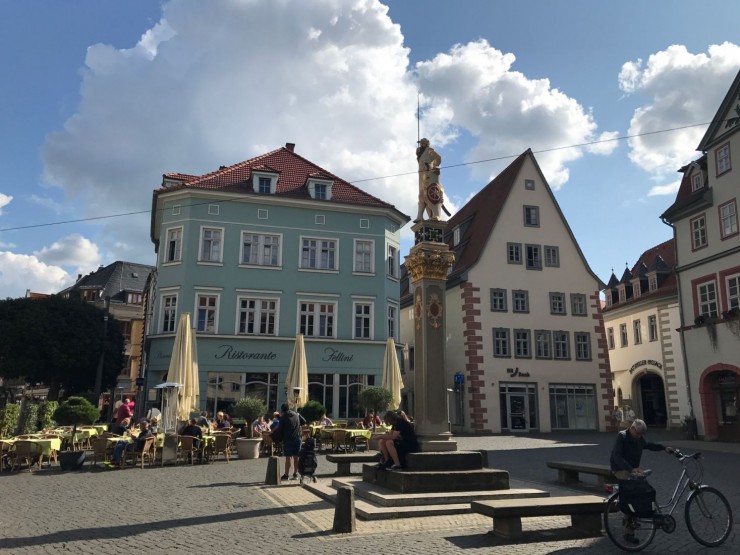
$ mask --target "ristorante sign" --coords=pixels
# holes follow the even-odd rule
[[[278,355],[272,351],[266,352],[255,352],[236,349],[231,345],[224,344],[219,346],[214,356],[215,359],[244,360],[273,360],[277,359]]]

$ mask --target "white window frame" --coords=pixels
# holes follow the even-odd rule
[[[177,321],[178,293],[166,292],[168,293],[161,293],[160,314],[160,332],[164,334],[172,334],[176,333]],[[174,304],[168,303],[170,299],[174,299]]]
[[[269,194],[273,195],[276,193],[277,183],[278,176],[273,173],[254,171],[252,176],[253,182],[253,189],[255,193],[262,194]],[[270,192],[261,192],[261,179],[270,179]]]
[[[607,339],[608,349],[611,350],[615,349],[614,327],[610,327],[608,328],[607,329]]]
[[[220,293],[205,291],[200,292],[196,292],[195,301],[195,320],[194,324],[197,332],[205,334],[214,335],[218,334],[218,324],[220,300]],[[215,299],[214,306],[209,305],[202,307],[201,304],[201,299],[211,299]],[[201,319],[200,317],[202,309],[206,311],[206,322],[203,329],[200,328]],[[208,323],[211,319],[213,323],[212,328],[209,329]],[[209,312],[213,313],[212,318],[207,317]]]
[[[496,358],[511,358],[510,337],[510,328],[493,328],[492,332],[493,346],[493,356]]]
[[[273,297],[261,297],[249,295],[239,295],[237,298],[236,307],[235,334],[242,336],[279,336],[279,305],[280,299]],[[253,314],[253,323],[255,331],[251,332],[247,331],[250,313]],[[263,324],[266,324],[266,329],[269,330],[270,322],[270,315],[272,315],[272,323],[273,332],[266,331],[262,332]],[[242,306],[244,302],[254,302],[254,307]],[[265,303],[274,303],[274,308],[265,305]],[[242,330],[242,317],[244,314],[244,330]]]
[[[526,259],[525,264],[527,270],[542,270],[542,248],[540,245],[530,244],[525,244],[524,248]],[[530,256],[530,251],[532,252],[533,256]]]
[[[569,343],[570,335],[567,331],[557,330],[553,332],[553,359],[558,360],[568,360],[571,358],[570,353],[570,345]]]
[[[334,273],[338,272],[339,264],[339,239],[331,237],[300,236],[298,270],[306,271],[329,272]],[[314,251],[314,266],[310,266],[310,254],[308,258],[309,264],[304,265],[304,251],[309,253]],[[328,261],[333,258],[333,265],[329,266]],[[322,259],[326,258],[327,265],[325,267]],[[313,243],[307,245],[306,242]]]
[[[527,290],[512,290],[512,312],[519,313],[529,313],[529,299]]]
[[[508,312],[507,303],[507,290],[500,288],[490,288],[490,310],[493,312]]]
[[[698,310],[698,314],[713,317],[718,316],[719,312],[718,303],[717,288],[715,280],[712,279],[698,284],[696,286],[696,297]]]
[[[333,182],[326,180],[309,180],[308,185],[309,195],[316,200],[331,200],[332,196],[332,188]]]
[[[642,343],[642,335],[641,322],[640,318],[633,321],[633,344],[638,345]]]
[[[510,264],[522,264],[522,243],[507,242],[507,262]]]
[[[543,247],[544,259],[544,265],[547,267],[560,267],[559,250],[559,246],[546,245]]]
[[[570,294],[571,306],[571,315],[576,316],[587,316],[588,312],[588,308],[587,299],[585,294],[572,293]]]
[[[730,143],[725,143],[725,144],[717,148],[715,152],[716,170],[716,175],[719,176],[725,173],[730,171],[732,169],[731,162]]]
[[[695,192],[703,188],[703,177],[701,172],[697,172],[691,176],[692,192]]]
[[[574,336],[576,360],[586,361],[591,360],[591,348],[590,333],[586,332],[574,332]]]
[[[531,358],[531,333],[529,329],[513,329],[514,357],[516,358]]]
[[[623,323],[619,325],[620,338],[620,347],[623,348],[628,347],[628,340],[627,327],[626,323]]]
[[[398,280],[399,276],[399,246],[394,244],[388,244],[386,250],[386,267],[387,277]]]
[[[729,201],[720,205],[718,209],[720,221],[720,233],[723,240],[738,233],[738,227],[737,204],[735,198]]]
[[[656,341],[658,338],[657,319],[657,315],[648,315],[648,334],[650,342]]]
[[[338,302],[324,299],[299,299],[297,305],[298,318],[297,319],[297,328],[305,337],[322,338],[336,338],[337,328]],[[331,335],[321,334],[322,326],[325,331],[330,327],[331,331]],[[305,314],[306,320],[305,324],[301,322]],[[322,317],[326,317],[326,322],[321,321]],[[327,310],[329,306],[333,307],[331,311]],[[306,305],[306,311],[303,310],[303,305]],[[311,330],[308,329],[310,324]]]
[[[240,236],[240,250],[239,257],[241,266],[273,268],[282,268],[282,257],[283,235],[279,233],[273,233],[255,232],[248,230],[242,230]],[[248,236],[257,238],[257,260],[246,260],[245,255],[245,244],[247,235]],[[270,247],[271,254],[275,248],[277,249],[276,258],[276,262],[274,265],[271,261],[273,257],[270,255],[270,262],[265,263],[265,251],[266,247]],[[277,237],[277,245],[267,245],[266,242],[268,238],[272,239]]]
[[[706,220],[706,214],[702,214],[694,218],[690,219],[691,237],[692,250],[697,250],[706,247],[708,244]]]
[[[453,246],[457,246],[460,242],[461,235],[461,231],[459,226],[456,226],[453,230]]]
[[[727,310],[740,309],[740,274],[725,276],[725,284],[727,296]]]
[[[225,231],[223,227],[207,226],[201,226],[200,231],[198,262],[206,264],[223,264],[224,239]],[[218,249],[217,258],[215,259],[210,258],[213,253],[209,253],[209,258],[204,258],[206,243],[206,241],[213,241],[214,238],[206,239],[206,233],[218,232],[220,236],[218,244]],[[213,246],[211,246],[210,252],[213,250]]]
[[[549,295],[550,313],[554,315],[567,315],[566,304],[566,300],[565,293],[559,292],[550,292]]]
[[[387,336],[393,338],[395,342],[397,338],[398,328],[398,321],[399,309],[398,305],[391,303],[387,304]]]
[[[353,272],[357,274],[370,275],[375,275],[375,240],[372,239],[356,238],[353,241]],[[369,262],[369,269],[367,270],[359,267],[358,260],[358,255],[363,258],[362,263]],[[359,247],[363,244],[369,244],[369,253],[365,252],[359,252]],[[363,259],[369,256],[368,261]]]
[[[374,340],[374,302],[362,300],[354,300],[352,310],[352,321],[353,339],[358,340]],[[361,321],[362,334],[357,334],[358,320]]]
[[[182,250],[184,229],[183,226],[174,227],[168,228],[166,234],[166,241],[163,264],[176,264],[182,262]],[[173,233],[179,235],[179,237],[172,237]],[[170,252],[174,249],[174,252]]]
[[[538,206],[528,205],[523,205],[523,222],[525,227],[540,227],[540,214]]]
[[[220,206],[217,204],[209,204],[208,207],[208,214],[211,215],[219,215],[220,213]]]
[[[552,359],[553,354],[552,349],[552,334],[550,330],[535,330],[534,334],[535,340],[535,353],[537,359]]]

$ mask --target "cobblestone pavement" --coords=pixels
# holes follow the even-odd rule
[[[524,519],[525,539],[510,543],[489,535],[491,519],[473,514],[371,522],[359,521],[355,534],[331,534],[334,508],[291,481],[278,487],[264,487],[267,460],[262,460],[215,462],[209,465],[119,470],[89,469],[65,474],[54,468],[31,472],[0,473],[0,553],[89,553],[93,554],[213,552],[226,553],[257,552],[261,554],[306,553],[336,554],[358,553],[407,554],[445,552],[505,554],[583,553],[594,548],[605,554],[622,553],[605,538],[581,538],[567,531],[568,517]],[[606,463],[614,434],[574,433],[458,439],[460,449],[486,450],[490,466],[509,470],[513,487],[539,487],[557,494],[601,493],[593,485],[567,491],[556,484],[554,471],[545,467],[546,460],[575,460]],[[740,460],[740,445],[683,442],[675,436],[651,437],[692,452],[697,447],[705,452],[705,481],[724,491],[733,506],[735,522],[731,537],[722,547],[710,550],[697,544],[686,531],[682,505],[677,510],[678,529],[671,536],[659,531],[646,553],[688,553],[737,554],[740,550],[740,482],[736,478]],[[644,467],[653,467],[660,500],[669,494],[681,468],[672,457],[647,451],[643,458]],[[319,457],[319,479],[328,480],[335,467]]]

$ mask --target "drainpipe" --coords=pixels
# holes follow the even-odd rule
[[[689,368],[687,359],[684,335],[685,322],[682,307],[682,301],[681,282],[679,273],[677,269],[679,265],[678,253],[676,235],[676,227],[662,217],[660,221],[672,228],[674,242],[675,256],[675,263],[673,269],[676,279],[678,293],[679,305],[680,331],[681,343],[681,352],[684,368],[687,396],[690,412],[689,416],[694,420],[695,416],[693,406],[691,386]]]

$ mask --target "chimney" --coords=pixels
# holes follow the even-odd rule
[[[285,146],[286,149],[291,152],[294,152],[295,144],[296,143],[286,143]]]
[[[77,281],[78,281],[82,278],[82,274],[80,273],[78,273],[77,277]]]

